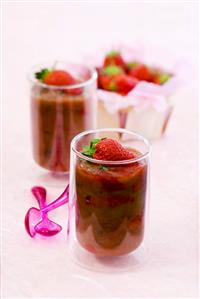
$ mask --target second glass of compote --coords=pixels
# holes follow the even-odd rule
[[[54,172],[69,172],[70,150],[70,143],[73,137],[85,130],[96,128],[96,80],[97,76],[96,71],[78,63],[71,63],[60,61],[54,63],[45,63],[34,67],[29,74],[29,80],[31,84],[31,114],[32,132],[33,158],[37,164],[44,168]]]
[[[97,130],[86,131],[76,136],[71,143],[70,182],[69,223],[69,251],[74,260],[85,267],[102,271],[115,268],[123,269],[139,263],[144,260],[144,241],[146,238],[146,228],[148,228],[146,221],[148,194],[149,157],[150,147],[148,141],[141,136],[132,132],[122,129],[101,129]]]

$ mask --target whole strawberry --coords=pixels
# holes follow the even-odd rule
[[[149,80],[149,82],[150,82],[160,85],[161,83],[160,84],[160,79],[158,74],[152,74]]]
[[[134,153],[124,148],[118,141],[108,138],[104,138],[102,139],[93,139],[90,144],[90,146],[85,146],[82,153],[87,156],[91,157],[98,160],[113,161],[118,161],[132,159],[135,157]]]
[[[137,84],[139,82],[138,79],[132,77],[126,74],[119,74],[121,75],[117,75],[111,82],[112,90],[120,93],[125,95],[133,89]]]
[[[131,159],[135,157],[133,153],[124,148],[118,141],[111,139],[107,138],[100,141],[100,142],[96,144],[95,148],[95,152],[93,156],[94,159],[110,161],[114,161],[125,160]]]
[[[103,89],[111,91],[113,90],[114,91],[112,87],[112,82],[113,78],[118,75],[124,73],[124,70],[120,67],[113,65],[111,65],[106,67],[98,69],[98,86]]]
[[[125,65],[125,63],[121,55],[118,51],[113,51],[109,52],[105,57],[104,62],[104,67],[111,65],[114,65],[119,66],[123,68]]]
[[[132,77],[124,73],[124,70],[120,67],[116,66],[112,65],[114,66],[108,66],[104,68],[102,68],[99,72],[99,86],[104,89],[110,91],[118,92],[125,95],[126,94],[135,87],[138,82],[139,82],[136,78],[132,78]]]
[[[152,74],[150,82],[152,82],[156,84],[160,84],[161,85],[167,82],[171,77],[170,75],[166,73],[152,72]]]
[[[67,72],[63,70],[54,70],[50,72],[44,77],[43,82],[48,85],[62,86],[67,85],[71,85],[76,83],[76,80]]]
[[[41,71],[36,73],[35,76],[37,79],[48,85],[59,86],[64,86],[73,85],[79,83],[79,81],[77,80],[70,74],[66,71],[62,70],[56,70],[42,69]],[[63,89],[63,92],[70,95],[78,95],[82,93],[82,88],[74,88],[72,89]]]
[[[139,80],[149,81],[151,78],[151,73],[148,67],[143,64],[139,64],[129,70],[129,75],[133,77],[133,78],[137,78]]]

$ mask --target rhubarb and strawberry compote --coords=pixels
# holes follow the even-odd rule
[[[76,209],[76,235],[78,241],[84,249],[98,256],[120,256],[131,252],[138,248],[143,241],[144,231],[145,206],[146,198],[147,172],[147,163],[145,159],[137,159],[143,155],[137,149],[123,147],[118,141],[110,138],[98,138],[90,141],[89,146],[83,146],[82,155],[93,160],[81,158],[77,159],[75,172],[76,190],[75,194],[76,200],[75,211]]]
[[[69,169],[70,143],[73,137],[84,130],[89,129],[93,129],[95,125],[95,114],[96,98],[95,94],[96,84],[96,72],[88,69],[82,66],[70,64],[63,65],[59,67],[57,62],[57,66],[46,68],[37,68],[32,77],[31,103],[32,125],[33,147],[33,156],[35,161],[42,167],[52,171],[61,172],[67,172]]]

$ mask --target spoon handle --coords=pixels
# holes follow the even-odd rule
[[[31,190],[32,192],[32,193],[35,197],[38,202],[40,209],[43,209],[46,205],[46,189],[44,187],[38,186],[34,186],[34,188],[33,186]]]
[[[66,203],[68,203],[69,199],[69,185],[67,185],[67,186],[63,193],[55,200],[48,205],[41,209],[41,211],[46,213],[52,210],[57,208]]]

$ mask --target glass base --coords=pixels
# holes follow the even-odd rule
[[[73,245],[70,245],[68,251],[69,251],[69,255],[73,262],[86,269],[98,272],[113,272],[115,269],[118,272],[132,270],[136,269],[143,266],[149,260],[150,252],[149,248],[148,248],[143,243],[138,249],[131,253],[125,255],[112,257],[99,257],[93,254],[88,252],[79,245],[77,241],[73,241]]]

